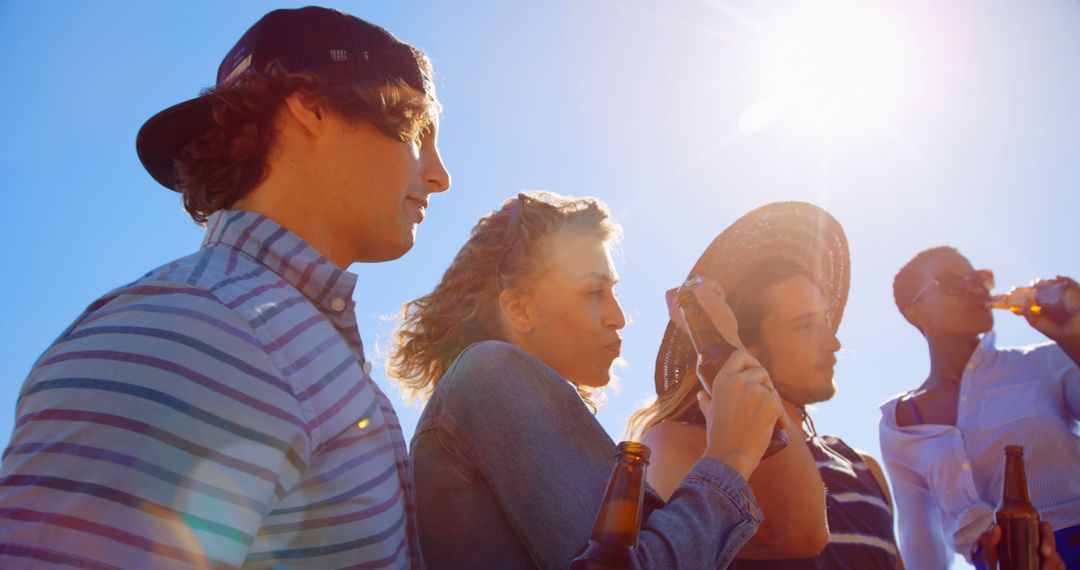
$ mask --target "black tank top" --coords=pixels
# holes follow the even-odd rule
[[[776,560],[736,560],[730,565],[730,569],[810,569],[895,570],[897,562],[897,552],[894,534],[892,513],[878,484],[868,466],[858,454],[838,438],[831,436],[813,436],[807,443],[816,462],[826,488],[826,504],[830,538],[829,544],[819,555],[811,558]]]

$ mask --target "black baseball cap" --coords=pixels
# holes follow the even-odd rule
[[[313,6],[297,9],[280,9],[266,14],[247,31],[225,57],[219,66],[215,88],[225,85],[250,72],[266,72],[270,64],[276,61],[288,72],[310,71],[330,74],[337,79],[365,84],[381,84],[391,79],[401,79],[414,88],[434,98],[433,84],[420,61],[424,56],[420,51],[401,41],[383,28],[337,10]],[[178,189],[174,160],[184,147],[211,127],[213,98],[206,94],[162,110],[145,122],[138,133],[136,143],[138,156],[146,169],[157,182],[174,191]]]

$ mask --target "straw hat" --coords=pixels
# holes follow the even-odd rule
[[[727,291],[735,290],[748,275],[770,262],[781,261],[797,265],[808,271],[821,287],[831,315],[834,332],[839,326],[847,299],[850,277],[850,262],[847,240],[839,223],[822,208],[805,202],[788,201],[772,203],[758,208],[740,218],[715,238],[695,264],[689,276],[699,275],[715,280]],[[662,394],[675,387],[696,363],[696,357],[689,338],[669,320],[656,360],[655,379],[657,394]]]

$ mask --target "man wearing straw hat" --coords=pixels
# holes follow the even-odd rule
[[[735,315],[724,336],[741,345],[767,369],[789,416],[787,448],[762,461],[749,481],[765,515],[765,522],[738,555],[731,568],[823,568],[894,569],[899,565],[889,494],[881,469],[869,455],[851,449],[839,437],[817,435],[805,410],[808,405],[830,399],[834,395],[833,370],[840,344],[835,336],[845,307],[849,283],[849,253],[842,227],[827,212],[809,203],[783,202],[766,205],[743,216],[718,236],[700,257],[689,275],[702,278],[694,293],[723,331],[725,326],[724,314]],[[649,472],[650,483],[664,496],[684,476],[693,457],[700,456],[705,434],[697,400],[708,400],[700,392],[695,370],[696,354],[689,340],[673,323],[669,323],[658,354],[655,377],[658,397],[655,403],[634,415],[630,426],[644,432],[642,440],[654,449]]]
[[[248,30],[220,63],[216,86],[199,97],[166,109],[145,123],[136,142],[141,161],[158,183],[181,193],[186,211],[207,230],[201,251],[161,267],[95,301],[38,360],[21,390],[15,429],[0,472],[0,567],[155,568],[308,567],[421,568],[410,468],[400,425],[389,401],[371,379],[354,312],[352,263],[390,261],[411,249],[431,193],[445,191],[451,182],[436,148],[437,104],[427,56],[377,26],[335,10],[310,7],[270,12]]]

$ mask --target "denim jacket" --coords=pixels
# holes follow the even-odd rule
[[[586,544],[614,462],[615,445],[570,384],[548,366],[513,345],[490,340],[467,348],[441,379],[421,417],[411,445],[417,495],[421,545],[427,565],[433,569],[499,569],[536,568],[564,570]],[[698,461],[666,505],[651,488],[646,490],[642,529],[637,554],[644,569],[696,569],[725,568],[742,545],[754,534],[763,517],[745,480],[731,467],[709,458]]]

